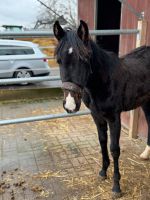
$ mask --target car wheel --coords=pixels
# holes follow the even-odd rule
[[[28,70],[30,69],[22,68],[20,69],[19,69],[15,72],[13,77],[16,78],[29,78],[33,76],[33,73],[30,71]],[[29,83],[27,82],[24,82],[19,84],[23,85],[27,85]]]

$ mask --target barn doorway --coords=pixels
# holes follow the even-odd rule
[[[97,0],[97,26],[96,28],[100,30],[101,29],[120,29],[121,8],[121,3],[117,0]],[[97,43],[103,48],[107,50],[112,51],[118,54],[119,50],[119,35],[114,35],[116,36],[97,36]]]

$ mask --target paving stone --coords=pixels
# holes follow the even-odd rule
[[[58,200],[72,200],[87,199],[85,198],[81,198],[84,192],[88,191],[90,186],[81,187],[76,185],[75,188],[69,187],[73,182],[75,178],[79,179],[83,177],[83,179],[89,177],[95,179],[97,179],[101,164],[101,159],[100,148],[95,126],[90,116],[82,116],[73,118],[52,120],[13,125],[0,127],[0,176],[5,170],[7,174],[13,172],[16,169],[20,170],[23,174],[19,176],[25,179],[28,186],[31,181],[35,185],[43,187],[44,191],[49,193],[48,197],[39,197],[40,192],[33,192],[29,186],[25,191],[19,190],[15,196],[15,200],[33,200],[39,198],[39,199]],[[11,102],[7,104],[1,105],[2,109],[0,112],[1,118],[7,118],[36,115],[52,113],[64,112],[60,100],[54,102],[49,99],[48,100],[44,100],[21,102]],[[0,200],[10,200],[10,193],[6,191],[2,196],[0,193]],[[123,135],[122,141],[124,148],[128,147],[129,141],[127,136]],[[140,144],[132,146],[137,149],[133,153],[141,151],[136,147]],[[33,178],[36,174],[40,177]],[[47,195],[43,191],[42,195]],[[27,172],[28,176],[24,176]],[[142,148],[144,148],[141,143]]]

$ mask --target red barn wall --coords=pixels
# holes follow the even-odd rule
[[[150,45],[150,34],[147,33],[150,33],[150,0],[131,0],[127,0],[127,1],[136,11],[140,13],[144,11],[145,19],[148,23],[147,31],[146,44],[149,45]],[[123,3],[122,5],[121,22],[120,28],[125,29],[136,29],[137,27],[137,23],[138,19]],[[120,38],[120,52],[119,50],[120,55],[123,55],[127,53],[133,49],[135,48],[136,42],[136,36],[134,35],[121,35]]]
[[[86,21],[88,24],[90,29],[95,29],[96,19],[96,0],[78,0],[78,19],[82,19]],[[148,24],[147,28],[146,43],[148,45],[150,45],[150,0],[127,0],[127,1],[136,11],[140,13],[144,11],[144,18],[147,22]],[[121,21],[120,28],[123,29],[136,29],[137,27],[137,22],[138,20],[136,16],[123,4],[122,5]],[[120,56],[125,54],[129,52],[136,47],[136,37],[133,33],[133,35],[121,35],[120,37],[119,54]],[[140,136],[146,136],[147,134],[147,126],[144,114],[143,113],[141,109],[140,112],[138,127],[138,132]],[[123,123],[127,126],[129,126],[129,112],[127,112],[122,114],[122,119]]]
[[[78,17],[79,21],[81,19],[87,22],[89,27],[89,29],[93,30],[95,28],[96,18],[95,20],[96,5],[95,7],[96,3],[96,0],[78,0]]]
[[[146,45],[150,45],[150,0],[128,0],[127,2],[138,12],[140,13],[144,11],[144,18],[147,22],[147,28],[146,41]],[[122,5],[121,22],[120,28],[125,29],[132,29],[137,28],[137,22],[138,20],[136,16],[124,5]],[[123,55],[127,53],[136,47],[136,36],[134,35],[121,35],[120,38],[120,42],[119,55]],[[143,111],[140,109],[139,119],[138,126],[138,135],[144,137],[147,135],[147,125]],[[122,116],[123,123],[125,123],[128,127],[129,125],[129,112],[125,113],[123,113]]]

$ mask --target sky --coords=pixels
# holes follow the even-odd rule
[[[35,0],[0,0],[0,26],[4,25],[22,25],[26,27],[33,27],[36,21],[36,18],[40,9],[40,4]]]
[[[29,28],[33,28],[36,22],[38,16],[41,12],[41,9],[44,7],[36,0],[0,0],[0,30],[2,30],[1,26],[4,25],[22,25],[25,27]],[[63,0],[63,2],[67,3],[67,0]],[[70,2],[73,2],[73,0],[70,0]],[[45,2],[45,0],[42,1]],[[60,1],[61,3],[61,0]]]

